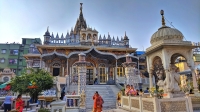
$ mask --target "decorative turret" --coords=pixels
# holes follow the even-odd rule
[[[117,42],[119,42],[119,39],[117,35],[116,43]]]
[[[112,43],[113,42],[115,42],[115,39],[113,35]]]
[[[124,42],[125,47],[127,47],[128,49],[129,45],[129,40],[126,34],[126,33],[125,31]]]
[[[51,37],[49,31],[48,27],[49,28],[48,26],[47,29],[47,30],[44,35],[44,44],[49,44],[50,43],[50,39]]]
[[[102,39],[101,34],[99,37],[99,41],[103,40]]]
[[[58,33],[57,32],[56,39],[60,38],[59,37]]]
[[[105,42],[106,38],[105,35],[104,35],[103,39]]]
[[[73,35],[73,28],[71,28],[70,35],[70,36]]]
[[[107,40],[111,40],[111,38],[108,32],[108,36]]]
[[[61,38],[63,39],[64,37],[62,32]]]
[[[52,34],[51,38],[53,39],[54,37],[53,31]]]
[[[107,43],[107,44],[111,45],[111,38],[109,34],[109,33],[108,31]]]
[[[80,3],[80,12],[79,17],[74,28],[74,32],[73,33],[75,34],[79,34],[81,29],[83,28],[86,29],[87,27],[87,26],[86,22],[83,16],[82,8],[82,4],[84,3]]]

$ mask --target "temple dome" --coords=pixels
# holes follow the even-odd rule
[[[151,38],[151,44],[153,44],[161,40],[178,40],[182,41],[183,39],[183,35],[179,30],[172,28],[171,28],[167,26],[162,26],[162,27],[158,29],[158,31],[153,34]]]
[[[174,28],[171,28],[165,25],[164,11],[162,10],[161,9],[160,13],[162,16],[162,27],[159,28],[157,32],[156,32],[152,35],[150,43],[153,44],[154,44],[160,41],[166,40],[179,41],[183,41],[183,34],[178,30]]]

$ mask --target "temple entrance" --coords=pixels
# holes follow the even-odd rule
[[[59,63],[54,63],[52,67],[53,69],[53,76],[59,76],[60,74],[60,69],[61,67]]]
[[[53,68],[53,76],[59,76],[60,68]]]
[[[86,84],[91,85],[93,85],[94,80],[93,79],[93,68],[88,68],[86,74]]]
[[[99,76],[100,80],[100,84],[105,84],[107,81],[106,72],[105,68],[106,69],[105,67],[100,67],[99,70],[100,68],[100,72]]]

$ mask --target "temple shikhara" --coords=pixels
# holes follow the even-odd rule
[[[30,53],[23,56],[27,59],[27,67],[39,67],[45,69],[50,72],[54,76],[66,77],[66,75],[70,75],[71,82],[77,82],[78,73],[77,68],[78,67],[73,64],[78,61],[78,54],[82,53],[86,54],[86,59],[90,64],[90,66],[87,66],[86,79],[87,84],[93,84],[96,76],[99,84],[114,84],[116,80],[122,80],[123,82],[124,74],[125,70],[122,65],[126,60],[126,54],[131,54],[136,52],[136,48],[131,48],[129,45],[129,38],[124,31],[124,36],[120,38],[116,37],[111,37],[109,33],[105,36],[106,35],[100,35],[96,29],[93,29],[88,26],[85,19],[83,15],[83,7],[81,2],[80,7],[80,13],[78,18],[74,27],[71,31],[66,34],[59,35],[54,33],[50,34],[50,29],[48,28],[44,35],[44,40],[43,45],[36,45],[34,50],[38,50],[39,52],[38,54],[34,53]],[[136,64],[135,68],[139,68],[138,67],[139,58],[133,55],[129,55]],[[139,74],[139,70],[137,73]]]

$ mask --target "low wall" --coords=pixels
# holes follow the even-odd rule
[[[134,110],[134,111],[145,112],[193,112],[191,100],[191,97],[183,98],[185,97],[175,98],[166,98],[160,99],[153,97],[149,98],[145,98],[140,96],[138,97],[126,96],[122,96],[121,101],[121,108],[127,110],[131,112]]]

